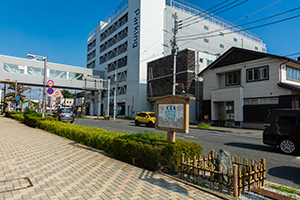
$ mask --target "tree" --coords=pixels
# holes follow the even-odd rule
[[[65,90],[65,89],[61,91],[62,94],[64,98],[74,98],[75,94],[72,94],[69,90]]]
[[[11,92],[6,94],[4,98],[6,102],[7,101],[14,101],[15,99],[15,97],[19,97],[19,101],[23,103],[24,102],[25,102],[26,95],[25,95],[22,93],[28,89],[28,87],[24,87],[21,83],[17,83],[17,94],[15,96],[15,85],[16,83],[14,82],[10,82],[8,83],[9,85],[8,89],[10,89],[13,91]]]

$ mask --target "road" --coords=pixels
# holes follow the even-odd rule
[[[212,131],[208,130],[190,129],[190,134],[176,133],[176,138],[181,138],[188,141],[199,143],[203,148],[203,153],[209,153],[212,148],[216,151],[220,149],[226,149],[233,155],[241,158],[253,159],[258,161],[262,158],[266,158],[267,170],[267,181],[273,182],[278,184],[292,187],[300,189],[300,155],[286,155],[281,153],[278,149],[264,145],[262,142],[262,136],[242,134],[226,132]],[[133,121],[111,121],[82,118],[84,119],[76,118],[74,124],[91,127],[97,127],[118,132],[122,132],[135,133],[148,131],[157,134],[161,133],[166,135],[166,132],[154,129],[155,128],[146,127],[142,125],[138,127],[134,125]]]

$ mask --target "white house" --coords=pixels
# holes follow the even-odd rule
[[[240,48],[232,47],[199,74],[198,75],[203,77],[203,104],[202,106],[203,116],[208,116],[209,119],[216,124],[227,125],[231,125],[241,127],[262,128],[262,124],[267,116],[269,109],[276,108],[299,108],[300,82],[300,62],[289,58]]]

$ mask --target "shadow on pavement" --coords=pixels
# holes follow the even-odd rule
[[[156,179],[153,175],[156,173],[152,171],[143,170],[143,171],[140,175],[139,179],[145,181],[149,182],[150,183],[158,186],[165,189],[169,190],[173,192],[177,192],[188,196],[191,198],[189,199],[196,199],[192,197],[190,196],[189,195],[189,191],[185,188],[181,186],[177,183],[176,182],[172,183],[169,182],[162,178]]]
[[[268,174],[273,175],[275,177],[281,178],[287,180],[293,181],[294,183],[299,185],[300,183],[300,166],[299,168],[297,167],[285,166],[281,166],[279,167],[275,167],[268,170]]]
[[[227,142],[229,143],[224,143],[224,145],[235,147],[249,149],[257,150],[261,151],[270,152],[278,153],[279,151],[278,149],[270,146],[265,145],[253,144],[248,143],[232,142]]]

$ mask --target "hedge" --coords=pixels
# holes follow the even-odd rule
[[[147,132],[134,134],[124,133],[119,133],[112,131],[108,131],[104,129],[92,127],[86,127],[57,121],[53,118],[49,117],[43,118],[37,116],[33,116],[29,114],[21,116],[23,114],[17,114],[11,113],[7,115],[32,127],[37,127],[44,130],[72,140],[90,147],[105,151],[110,156],[142,168],[154,171],[160,170],[167,173],[173,174],[179,171],[181,155],[181,153],[185,153],[186,156],[191,156],[201,154],[202,150],[201,145],[193,142],[188,142],[181,139],[177,138],[175,143],[167,143],[165,135],[159,135]]]

